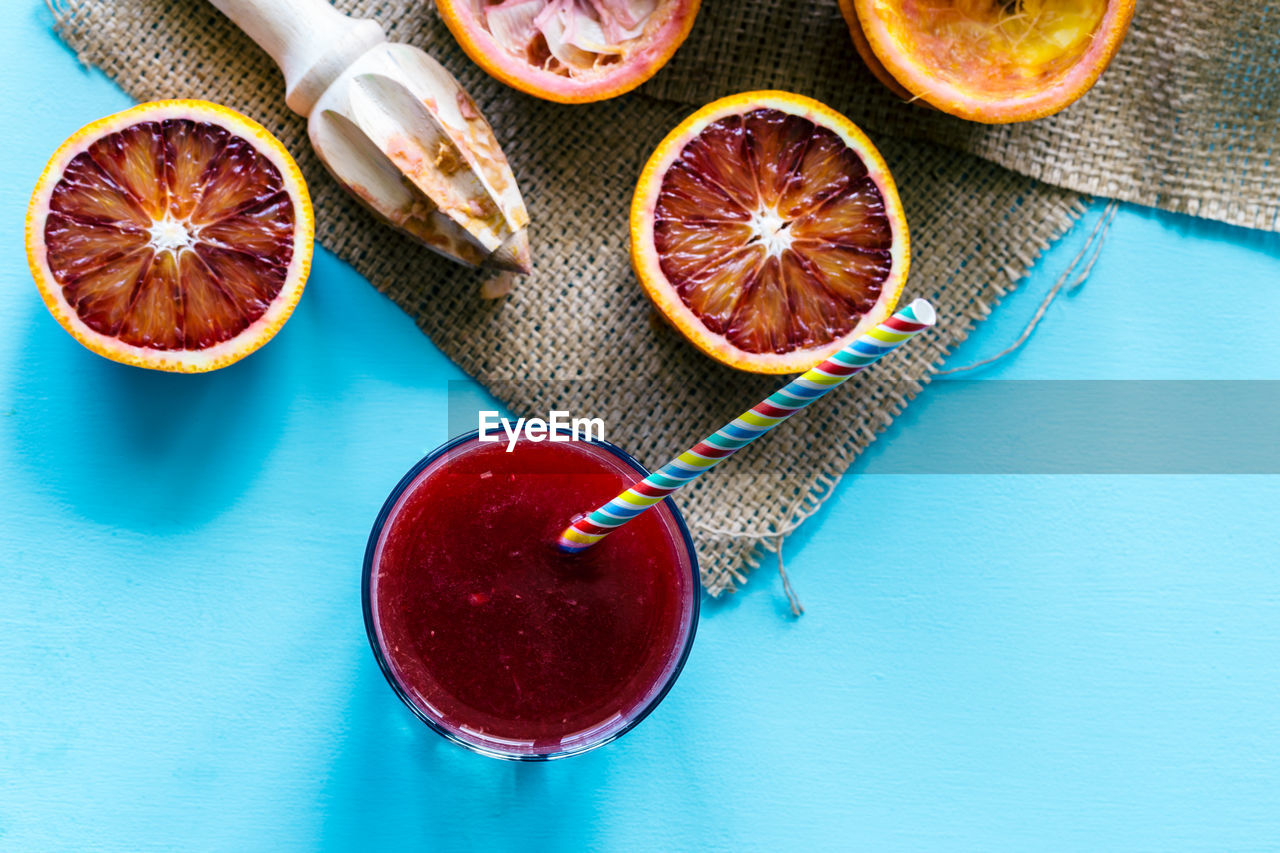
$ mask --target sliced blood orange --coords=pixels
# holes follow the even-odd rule
[[[894,308],[906,279],[910,241],[895,184],[879,152],[850,120],[812,99],[784,92],[750,92],[713,102],[684,121],[660,144],[643,171],[631,208],[632,261],[643,288],[675,327],[704,352],[733,367],[762,374],[804,371],[880,321]]]
[[[666,63],[689,34],[701,0],[435,0],[441,16],[465,52],[490,75],[519,90],[544,99],[564,103],[600,101],[627,92],[650,78]]]
[[[298,168],[282,144],[257,123],[225,107],[199,100],[149,102],[90,124],[73,135],[55,153],[38,182],[27,211],[26,242],[29,265],[43,299],[55,318],[82,344],[106,358],[142,367],[181,372],[205,372],[235,362],[267,342],[289,317],[301,294],[310,266],[314,226],[309,196]]]
[[[1058,112],[1082,96],[1095,83],[1122,43],[1133,14],[1135,0],[840,0],[856,46],[875,74],[898,94],[904,91],[939,109],[962,118],[987,123],[1004,123],[1036,119]]]

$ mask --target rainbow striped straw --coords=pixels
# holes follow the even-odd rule
[[[716,432],[602,506],[574,521],[558,538],[558,547],[567,552],[580,552],[597,543],[612,531],[704,473],[903,344],[922,330],[936,324],[936,311],[927,300],[918,299]]]

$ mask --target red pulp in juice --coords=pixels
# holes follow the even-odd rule
[[[536,754],[568,749],[620,729],[658,697],[678,667],[693,626],[697,591],[689,549],[669,506],[653,507],[580,555],[564,555],[553,545],[573,516],[596,508],[639,478],[640,474],[606,449],[586,443],[519,442],[509,454],[505,442],[481,444],[473,439],[441,455],[407,486],[387,516],[373,558],[370,593],[378,643],[395,680],[412,703],[458,738],[487,747]]]

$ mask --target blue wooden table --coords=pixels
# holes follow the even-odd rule
[[[568,849],[1259,850],[1280,846],[1280,476],[1271,475],[903,474],[904,454],[951,446],[929,390],[857,464],[834,497],[785,548],[791,579],[809,612],[791,620],[777,575],[766,567],[738,594],[708,604],[687,670],[661,709],[620,743],[584,757],[544,766],[512,766],[464,753],[424,729],[388,690],[367,647],[359,607],[359,568],[367,531],[384,496],[413,461],[446,438],[446,383],[463,375],[391,304],[323,249],[297,313],[273,343],[239,365],[205,377],[164,376],[114,365],[81,349],[49,317],[29,280],[21,245],[26,198],[49,153],[79,125],[129,104],[101,74],[82,68],[54,37],[42,2],[12,0],[0,25],[0,230],[0,850]],[[1025,350],[981,375],[982,379],[1280,379],[1280,238],[1125,206],[1089,283],[1055,304]],[[956,364],[985,356],[1011,342],[1086,235],[1078,226],[954,356]]]

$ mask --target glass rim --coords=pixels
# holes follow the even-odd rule
[[[400,700],[423,722],[438,735],[475,753],[498,759],[518,761],[548,761],[585,753],[617,740],[645,719],[664,699],[682,672],[691,650],[699,622],[702,590],[697,555],[691,534],[679,509],[669,496],[653,506],[666,505],[688,556],[691,601],[688,610],[688,628],[675,663],[652,698],[620,727],[602,738],[565,749],[542,753],[524,753],[505,751],[469,741],[436,720],[411,698],[393,671],[379,640],[373,612],[372,589],[373,562],[381,534],[388,518],[405,491],[425,469],[459,446],[479,439],[479,430],[473,430],[450,439],[421,458],[399,481],[385,500],[374,522],[365,551],[362,571],[361,598],[367,638],[382,673]],[[575,443],[594,445],[605,450],[644,477],[651,473],[632,456],[611,442],[592,437]],[[556,429],[557,435],[568,430]]]

